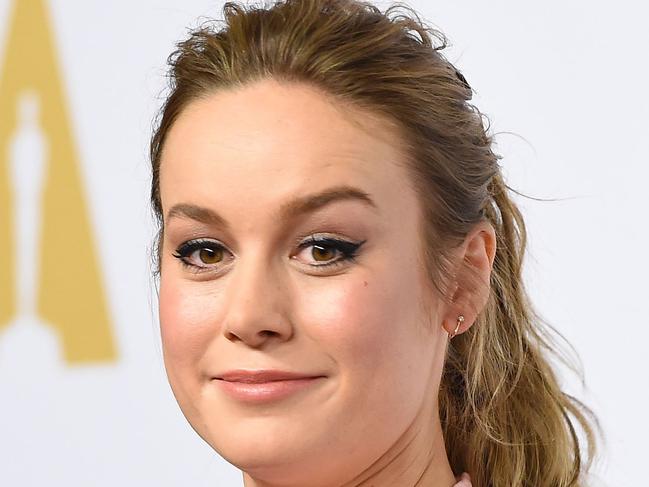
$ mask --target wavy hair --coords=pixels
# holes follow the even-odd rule
[[[561,389],[550,359],[554,358],[581,376],[581,372],[565,351],[566,340],[534,312],[523,285],[522,271],[526,241],[525,222],[504,181],[485,118],[471,102],[473,91],[462,74],[441,54],[448,41],[441,32],[425,24],[411,7],[397,2],[382,12],[368,2],[356,0],[283,0],[264,7],[228,2],[223,7],[224,21],[209,21],[194,29],[169,57],[169,92],[156,124],[150,147],[152,167],[151,201],[160,229],[156,245],[157,273],[163,224],[159,187],[160,157],[168,131],[182,110],[193,100],[269,77],[280,82],[309,84],[341,103],[381,115],[396,126],[424,213],[422,251],[432,283],[445,295],[451,276],[449,250],[459,244],[476,223],[486,218],[496,229],[497,245],[489,299],[474,325],[449,343],[439,394],[439,412],[449,461],[454,472],[469,471],[475,487],[531,486],[536,487],[584,486],[596,449],[597,419],[588,407]]]

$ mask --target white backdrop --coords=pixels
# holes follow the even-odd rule
[[[448,54],[477,92],[476,105],[490,117],[510,185],[528,195],[559,200],[546,203],[520,199],[531,233],[526,272],[527,285],[540,313],[572,342],[583,360],[587,389],[566,375],[566,387],[596,409],[607,437],[596,472],[606,486],[638,486],[633,476],[644,467],[649,433],[647,409],[649,265],[648,250],[649,105],[645,89],[649,86],[649,6],[639,1],[548,0],[544,2],[412,0],[408,3],[448,35],[453,44]],[[12,364],[0,358],[0,486],[134,485],[179,486],[242,486],[240,473],[217,456],[189,427],[174,400],[164,374],[159,341],[155,293],[150,276],[149,253],[153,230],[148,204],[149,178],[147,143],[164,84],[165,58],[200,15],[219,16],[222,2],[196,0],[84,1],[50,0],[48,7],[87,202],[119,359],[107,365],[69,365],[61,361],[43,362],[39,351],[48,345],[35,341],[11,352]],[[12,0],[0,0],[0,70]]]

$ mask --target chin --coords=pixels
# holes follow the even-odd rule
[[[295,428],[301,422],[295,421],[288,425],[271,417],[260,417],[235,420],[208,425],[209,433],[202,436],[215,451],[227,461],[255,479],[262,479],[270,483],[279,483],[283,485],[307,485],[303,483],[309,478],[313,479],[313,472],[322,467],[324,460],[327,456],[324,450],[325,445],[318,441],[318,435],[314,428],[302,427],[299,431]]]
[[[316,449],[309,444],[309,439],[306,435],[309,430],[295,431],[295,425],[286,425],[284,421],[269,416],[262,416],[255,418],[249,418],[231,419],[227,422],[218,420],[218,424],[205,424],[209,429],[209,433],[203,437],[219,454],[231,463],[240,468],[259,468],[297,461],[302,461],[310,449]]]
[[[238,441],[225,443],[219,441],[217,445],[212,445],[217,452],[227,461],[251,477],[273,484],[304,486],[308,478],[312,478],[314,468],[321,464],[323,456],[311,455],[297,443],[290,444],[277,438],[262,438],[258,433],[249,441],[242,438]],[[317,456],[319,462],[314,462]]]

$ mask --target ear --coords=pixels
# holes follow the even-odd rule
[[[451,287],[454,291],[444,317],[443,326],[449,334],[453,333],[458,323],[458,317],[463,315],[464,319],[460,324],[456,334],[462,333],[471,327],[486,304],[490,294],[490,281],[496,250],[496,235],[493,227],[488,221],[481,221],[468,233],[464,241],[457,249],[455,271],[455,281]]]

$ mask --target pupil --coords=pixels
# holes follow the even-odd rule
[[[200,250],[199,255],[200,260],[205,264],[212,264],[216,263],[220,261],[221,251],[217,251],[213,249],[205,248]]]

